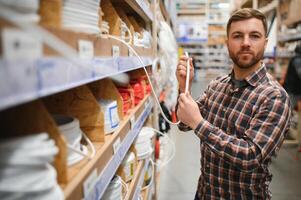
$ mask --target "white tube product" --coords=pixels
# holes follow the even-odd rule
[[[155,132],[151,130],[146,127],[143,127],[137,137],[134,143],[137,154],[138,160],[144,159],[150,156],[152,151],[151,138],[153,137],[154,133]]]
[[[189,92],[188,89],[189,91],[189,85],[190,71],[190,69],[189,56],[188,52],[185,52],[185,54],[187,58],[187,62],[186,75],[186,79],[185,90],[185,94]]]
[[[92,157],[94,156],[93,154],[95,154],[95,150],[93,145],[81,130],[80,127],[78,119],[66,116],[60,115],[53,115],[54,118],[59,127],[58,127],[60,132],[66,137],[68,149],[68,156],[67,160],[68,166],[71,166],[77,163],[82,160],[85,156],[88,157],[88,148],[80,143],[83,135],[85,139],[86,139],[92,151]]]
[[[16,200],[27,199],[37,200],[42,199],[57,199],[59,200],[64,199],[63,193],[58,184],[56,178],[57,175],[55,169],[49,163],[53,161],[54,157],[58,152],[58,148],[55,146],[55,142],[49,138],[47,133],[41,133],[32,135],[4,140],[0,144],[0,172],[1,176],[0,187],[0,195],[1,199],[12,199]]]

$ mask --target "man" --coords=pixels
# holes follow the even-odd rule
[[[177,115],[180,122],[179,129],[186,131],[192,129],[201,140],[201,174],[199,179],[198,188],[195,199],[271,199],[269,184],[272,177],[267,166],[271,163],[271,158],[279,149],[288,130],[291,112],[287,93],[272,77],[267,71],[261,60],[267,43],[267,25],[265,16],[259,11],[252,9],[241,9],[233,14],[230,18],[227,25],[227,45],[229,54],[234,63],[232,73],[226,76],[218,78],[210,83],[202,96],[195,102],[189,93],[185,93],[186,65],[187,57],[181,56],[176,73],[179,84],[180,94],[177,107]],[[193,76],[193,69],[190,65],[190,84]]]

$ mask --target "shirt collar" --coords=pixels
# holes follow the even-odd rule
[[[267,71],[264,63],[262,61],[261,67],[254,72],[252,73],[247,77],[245,79],[248,83],[254,87],[258,85],[264,76],[266,76]]]
[[[264,63],[262,63],[260,68],[256,70],[256,71],[252,73],[243,80],[244,81],[248,84],[254,87],[255,87],[259,84],[261,79],[265,76],[266,76],[267,71]],[[234,73],[233,69],[230,75],[229,73],[230,77],[230,81],[232,82],[234,78]]]

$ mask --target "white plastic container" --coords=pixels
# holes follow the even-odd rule
[[[0,195],[1,199],[16,199],[14,200],[25,199],[37,200],[44,199],[56,199],[60,200],[64,199],[63,193],[57,182],[57,175],[56,171],[52,165],[50,165],[58,151],[54,141],[50,139],[47,133],[41,133],[39,134],[29,135],[22,137],[8,139],[0,142],[0,172],[1,176],[0,187]]]
[[[138,161],[139,160],[144,159],[150,156],[150,155],[152,151],[151,138],[152,138],[154,134],[153,130],[147,127],[143,127],[141,130],[134,143],[135,144],[135,148],[137,152]]]
[[[86,146],[82,145],[81,144],[80,142],[82,138],[82,132],[80,128],[79,120],[78,119],[67,116],[59,115],[55,115],[53,116],[58,126],[59,131],[64,135],[66,139],[68,144],[72,146],[73,148],[78,150],[87,155],[88,151]],[[69,149],[68,150],[68,156],[67,160],[68,166],[71,166],[77,163],[82,160],[85,156],[79,154]]]
[[[113,100],[100,100],[99,103],[104,113],[104,128],[105,134],[109,134],[115,131],[119,126],[120,118],[119,120],[118,110],[117,101]]]

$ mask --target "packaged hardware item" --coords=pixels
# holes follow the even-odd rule
[[[119,126],[120,118],[119,120],[118,110],[117,101],[113,100],[105,100],[103,99],[99,101],[99,105],[100,104],[104,114],[104,128],[105,134],[108,134],[114,132]]]

